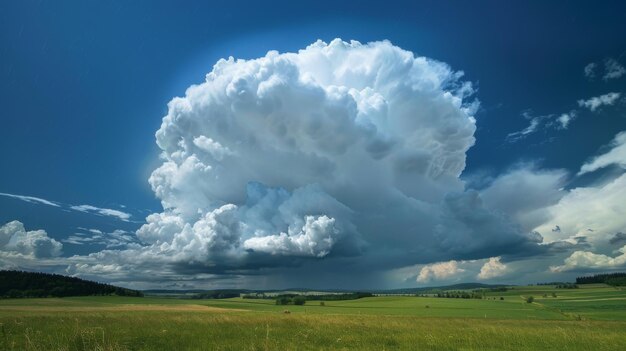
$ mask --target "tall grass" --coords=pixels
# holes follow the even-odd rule
[[[338,315],[286,314],[269,312],[225,313],[135,311],[94,313],[90,312],[53,313],[0,318],[2,333],[0,340],[0,350],[300,350],[563,350],[626,350],[626,321],[533,321],[445,318],[424,318],[404,316],[361,315]]]

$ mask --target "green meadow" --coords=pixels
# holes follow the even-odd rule
[[[557,289],[553,286],[510,287],[506,292],[487,292],[484,299],[459,299],[430,297],[384,296],[341,301],[325,301],[322,307],[318,301],[309,301],[303,306],[278,306],[273,300],[247,299],[194,300],[169,298],[93,297],[0,300],[0,350],[626,350],[626,290],[604,285],[581,285],[579,289]],[[534,303],[525,302],[530,295],[534,297]]]

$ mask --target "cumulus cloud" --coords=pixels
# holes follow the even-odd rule
[[[611,165],[615,165],[626,169],[626,130],[617,134],[610,145],[611,149],[607,152],[594,158],[583,165],[578,173],[580,175],[598,170],[599,169],[607,167]]]
[[[626,246],[624,246],[618,250],[619,254],[617,256],[613,257],[602,254],[598,254],[587,251],[576,251],[566,258],[563,265],[550,267],[551,271],[556,272],[561,272],[575,270],[586,270],[613,269],[626,267]]]
[[[329,253],[335,242],[335,237],[339,232],[334,225],[335,220],[324,215],[319,217],[309,216],[305,216],[305,223],[299,232],[287,234],[283,232],[277,235],[272,235],[249,238],[244,243],[244,248],[254,251],[263,252],[268,252],[275,255],[280,254],[287,254],[320,257],[324,257]]]
[[[427,265],[421,268],[420,272],[416,279],[417,282],[428,282],[432,280],[441,280],[448,279],[457,275],[465,271],[465,270],[459,267],[459,263],[454,260],[446,262],[441,262]]]
[[[343,274],[369,276],[400,267],[420,267],[419,280],[438,280],[464,276],[474,278],[489,257],[490,274],[499,274],[500,259],[541,250],[542,235],[530,230],[546,217],[531,210],[553,206],[561,197],[562,171],[521,170],[494,179],[488,187],[479,191],[468,189],[459,174],[465,169],[466,152],[474,143],[476,100],[472,100],[473,88],[445,63],[412,54],[385,41],[365,44],[335,40],[330,43],[317,42],[296,53],[269,52],[263,57],[252,60],[221,59],[201,84],[190,87],[184,96],[172,99],[156,137],[163,161],[148,179],[164,210],[150,215],[133,240],[88,255],[68,257],[67,273],[92,277],[102,273],[116,281],[154,275],[163,281],[202,276],[211,279],[251,277],[272,272],[332,271],[344,266]],[[85,231],[66,239],[68,243],[106,242],[108,233]],[[87,205],[79,209],[100,215],[102,209]],[[507,196],[518,199],[516,206],[507,205]]]
[[[165,211],[147,217],[147,223],[137,231],[138,238],[145,244],[142,253],[181,263],[190,262],[212,266],[244,267],[280,264],[282,258],[320,259],[359,256],[370,250],[423,250],[422,261],[457,255],[480,255],[492,245],[512,247],[528,239],[504,219],[484,208],[478,210],[482,218],[471,216],[471,206],[481,206],[480,194],[463,192],[463,182],[458,178],[465,166],[466,152],[474,143],[476,101],[469,98],[474,92],[471,84],[461,81],[462,73],[452,71],[448,65],[403,50],[386,41],[365,44],[335,40],[329,44],[319,41],[296,53],[281,54],[270,50],[265,57],[252,60],[223,59],[216,64],[203,83],[189,88],[184,97],[174,98],[156,136],[164,162],[152,174],[149,181]],[[387,256],[383,261],[411,260],[408,253]],[[472,229],[472,221],[481,223],[481,233]]]
[[[4,257],[7,255],[13,255],[17,254],[34,258],[43,258],[59,256],[61,254],[62,244],[52,238],[48,237],[47,233],[43,230],[26,231],[24,225],[18,221],[13,221],[7,223],[0,227],[0,254]]]
[[[499,257],[492,257],[482,266],[478,275],[477,274],[477,278],[482,279],[490,279],[502,276],[507,273],[507,266],[499,261],[502,259]]]
[[[109,216],[114,217],[123,221],[127,221],[130,219],[131,215],[125,212],[113,209],[105,208],[100,208],[95,206],[89,205],[77,205],[73,206],[70,206],[70,209],[81,212],[101,215],[104,216]]]
[[[612,79],[616,79],[621,77],[626,74],[626,70],[619,62],[612,58],[607,58],[604,63],[605,71],[603,78],[606,81]]]
[[[622,93],[614,92],[609,92],[611,93],[604,94],[596,97],[592,97],[586,100],[584,99],[578,100],[578,106],[587,108],[591,111],[594,112],[598,109],[603,106],[609,106],[614,104],[618,100]]]

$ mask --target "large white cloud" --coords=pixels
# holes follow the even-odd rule
[[[23,223],[17,221],[13,221],[7,223],[0,227],[0,251],[5,253],[1,256],[17,254],[34,258],[45,258],[58,256],[61,254],[62,244],[54,239],[50,238],[44,230],[26,231]]]
[[[265,254],[277,257],[327,257],[359,254],[365,246],[377,243],[395,248],[402,245],[428,246],[430,257],[446,250],[427,239],[443,234],[437,217],[446,215],[451,200],[444,200],[449,192],[463,192],[463,182],[458,178],[465,166],[466,151],[474,144],[475,121],[472,114],[478,104],[466,98],[473,93],[471,84],[460,81],[462,73],[452,71],[446,64],[412,54],[385,41],[365,44],[335,40],[328,44],[319,41],[296,53],[269,52],[265,57],[253,60],[220,60],[203,83],[189,88],[184,97],[173,99],[156,135],[164,163],[150,176],[150,184],[163,205],[164,213],[149,215],[147,224],[138,231],[139,238],[163,254],[175,252],[177,257],[214,262],[219,255],[242,261]],[[227,226],[220,223],[225,213],[229,213]],[[210,249],[219,242],[219,250]]]
[[[201,275],[227,277],[265,275],[272,269],[292,274],[332,270],[346,282],[353,277],[380,275],[383,271],[435,262],[448,263],[426,266],[423,279],[440,279],[450,272],[475,278],[485,258],[536,250],[542,236],[529,232],[538,217],[524,215],[532,205],[550,206],[559,200],[562,172],[522,171],[494,182],[487,191],[466,190],[460,175],[465,168],[466,151],[474,144],[475,121],[472,115],[479,104],[470,98],[474,89],[446,64],[412,54],[385,41],[365,44],[335,40],[330,43],[317,42],[296,53],[271,52],[256,60],[219,60],[202,84],[190,87],[184,96],[173,99],[156,135],[163,162],[148,179],[164,210],[149,216],[136,234],[143,246],[104,250],[87,256],[71,256],[67,273],[89,276],[106,273],[120,280],[156,272],[164,279]],[[506,200],[496,194],[510,185],[519,191],[505,193],[523,199],[523,208],[501,206]],[[472,265],[471,271],[458,266],[459,262]]]

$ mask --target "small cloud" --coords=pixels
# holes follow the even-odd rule
[[[420,272],[416,280],[418,282],[427,282],[433,280],[440,280],[449,278],[454,276],[465,271],[464,269],[460,268],[457,261],[453,260],[446,262],[441,262],[427,265],[421,268]]]
[[[90,205],[77,205],[75,206],[70,206],[70,209],[81,212],[101,215],[115,217],[123,221],[127,221],[130,219],[131,215],[127,213],[117,210],[105,208],[101,208]]]
[[[560,114],[562,115],[557,118],[557,121],[561,129],[567,129],[571,121],[575,118],[576,114],[574,111],[570,111],[572,112]]]
[[[516,142],[520,140],[537,131],[539,127],[544,120],[550,116],[538,116],[532,117],[529,112],[525,112],[521,115],[526,119],[530,121],[529,126],[520,131],[515,132],[507,134],[506,140],[510,142]]]
[[[0,193],[0,196],[3,196],[18,199],[26,202],[38,204],[42,204],[55,207],[60,207],[60,204],[59,204],[55,202],[40,198],[31,196],[20,195],[5,193]]]
[[[499,261],[502,259],[499,257],[492,257],[483,265],[477,277],[479,279],[489,279],[502,276],[506,273],[508,269],[507,266]]]
[[[506,141],[513,143],[519,141],[536,132],[550,128],[560,130],[567,129],[572,121],[576,118],[576,111],[573,110],[567,113],[563,113],[557,117],[554,114],[538,116],[533,116],[527,111],[522,114],[523,117],[530,122],[527,127],[517,132],[509,133],[506,137]]]
[[[612,92],[585,100],[584,99],[578,100],[578,106],[588,108],[590,111],[594,112],[599,108],[603,106],[609,106],[614,104],[620,97],[621,93],[615,92]]]
[[[619,78],[625,74],[626,74],[626,69],[616,60],[611,58],[607,58],[604,63],[605,69],[605,73],[602,80],[606,81],[611,79],[615,79]]]
[[[592,79],[596,77],[596,73],[595,72],[597,65],[598,64],[591,62],[593,63],[590,63],[584,67],[584,74],[588,79]]]
[[[5,252],[13,254],[19,254],[35,258],[40,258],[55,257],[61,255],[62,244],[54,239],[50,238],[44,230],[26,231],[23,223],[16,221],[12,221],[0,227],[0,253]]]

